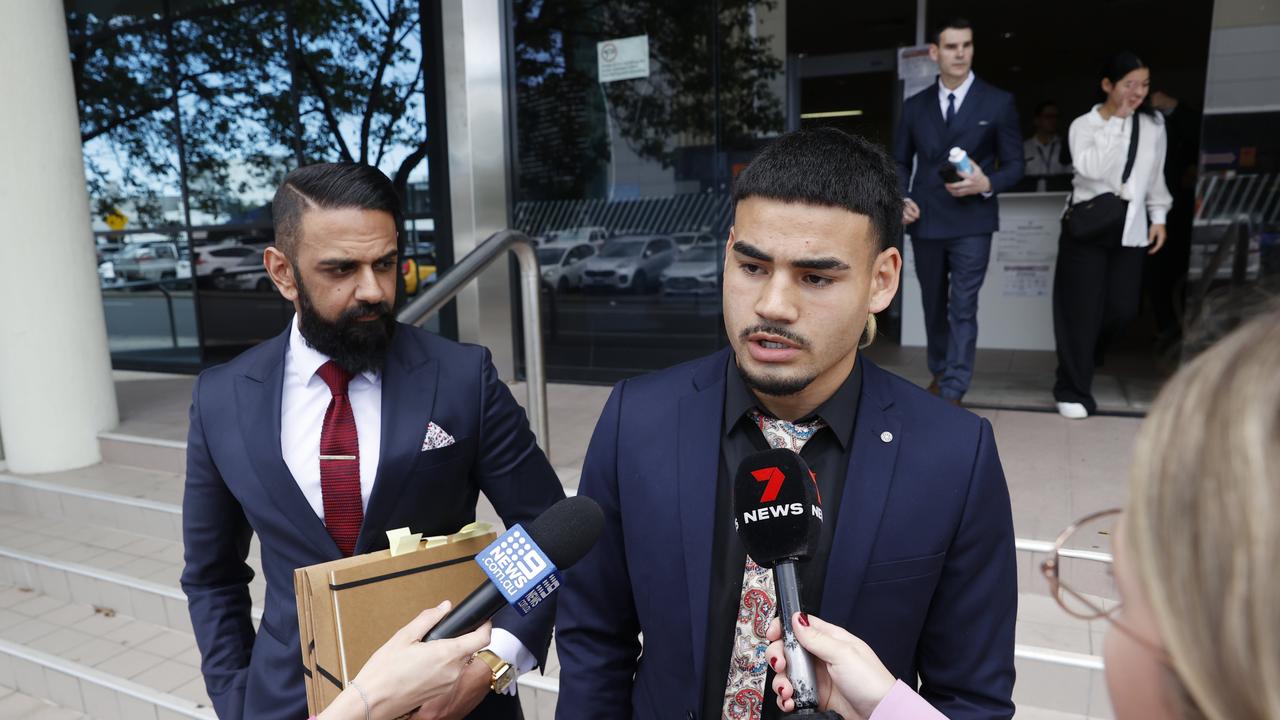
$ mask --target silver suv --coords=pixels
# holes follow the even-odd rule
[[[667,236],[647,236],[641,235],[614,238],[607,241],[596,256],[588,259],[582,273],[582,285],[583,289],[604,288],[626,291],[643,292],[655,289],[662,272],[674,262],[678,251],[675,241]]]

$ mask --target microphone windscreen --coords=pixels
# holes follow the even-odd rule
[[[815,477],[799,454],[787,449],[775,449],[750,455],[742,461],[735,477],[733,499],[735,525],[749,556],[762,567],[770,568],[782,560],[804,561],[812,557],[820,539],[822,523],[822,510]]]
[[[562,569],[572,566],[584,556],[597,541],[603,526],[603,514],[598,504],[588,496],[574,496],[561,500],[546,510],[526,526],[529,536],[544,553],[555,567]]]

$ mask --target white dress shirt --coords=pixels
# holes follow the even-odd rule
[[[296,314],[291,324],[289,342],[286,350],[281,406],[281,448],[283,459],[313,510],[322,521],[324,516],[319,459],[320,438],[325,414],[332,397],[330,389],[316,371],[331,359],[309,345],[300,333]],[[376,477],[380,455],[382,388],[380,372],[367,371],[353,377],[348,385],[348,395],[356,422],[359,456],[362,510],[366,510]],[[536,665],[536,659],[515,635],[496,627],[491,634],[490,650],[514,665],[518,673],[528,672]],[[517,683],[511,682],[507,694],[515,695]]]
[[[959,87],[954,90],[950,90],[944,85],[940,76],[937,82],[938,92],[942,117],[945,122],[949,101],[948,95],[954,94],[955,98],[954,103],[956,115],[958,115],[962,104],[976,77],[972,70]]]
[[[1106,192],[1112,192],[1129,201],[1121,243],[1126,247],[1144,247],[1148,245],[1148,220],[1154,224],[1164,224],[1173,201],[1163,176],[1167,139],[1163,118],[1156,114],[1136,113],[1128,118],[1114,117],[1104,120],[1099,111],[1100,105],[1095,105],[1091,111],[1073,121],[1069,131],[1069,141],[1074,167],[1072,202],[1081,203]],[[1129,180],[1121,187],[1121,180],[1127,159],[1132,124],[1135,119],[1140,119],[1139,145]]]

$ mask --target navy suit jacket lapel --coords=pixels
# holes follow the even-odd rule
[[[366,552],[379,543],[388,529],[385,525],[410,478],[410,471],[419,454],[433,412],[438,383],[438,363],[416,347],[408,333],[400,332],[395,337],[383,369],[380,454],[378,470],[356,547],[357,554]]]
[[[715,522],[715,503],[725,391],[724,377],[731,352],[724,350],[707,359],[694,374],[694,392],[680,398],[677,428],[677,484],[690,618],[691,645],[693,649],[695,697],[700,697],[706,669],[706,624],[709,605],[713,537]]]
[[[849,467],[847,471],[823,590],[821,608],[826,620],[847,625],[856,605],[857,595],[870,558],[890,489],[899,448],[903,440],[900,415],[892,410],[893,399],[888,390],[888,376],[884,371],[860,356],[858,362],[863,363],[864,378]]]
[[[956,115],[947,131],[947,149],[954,145],[954,141],[962,135],[982,114],[980,109],[985,97],[982,81],[976,76],[964,100],[958,109]],[[964,148],[971,152],[972,148]]]
[[[236,397],[242,437],[251,463],[266,492],[283,516],[296,527],[301,536],[324,557],[336,559],[342,555],[320,518],[316,514],[283,460],[281,445],[281,408],[285,357],[289,334],[287,328],[284,333],[264,343],[259,360],[236,379]]]

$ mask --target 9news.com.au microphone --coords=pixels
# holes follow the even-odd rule
[[[424,641],[458,637],[474,630],[503,608],[510,606],[525,616],[554,593],[560,586],[560,570],[570,567],[587,553],[599,537],[603,524],[603,514],[594,500],[582,495],[563,499],[542,513],[526,527],[515,524],[474,558],[489,579],[458,604],[424,637]]]
[[[787,449],[775,449],[750,455],[742,461],[735,477],[733,499],[735,526],[750,558],[762,567],[773,569],[786,661],[786,673],[794,689],[795,714],[812,717],[840,718],[836,713],[818,713],[818,693],[812,658],[796,641],[791,622],[792,615],[801,611],[799,589],[795,564],[812,558],[820,540],[823,520],[820,496],[815,477],[799,454]]]

